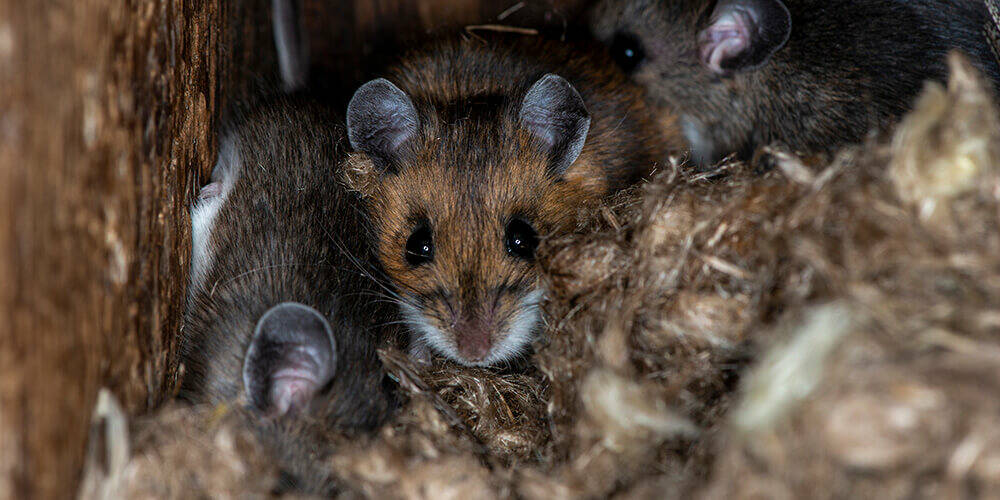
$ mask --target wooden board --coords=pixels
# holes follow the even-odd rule
[[[91,409],[100,386],[110,387],[132,413],[157,405],[173,388],[176,340],[182,306],[189,249],[188,202],[199,172],[207,172],[213,162],[215,117],[220,106],[221,73],[238,61],[223,61],[239,30],[229,29],[236,6],[224,11],[219,1],[112,0],[60,0],[47,2],[0,0],[0,498],[71,498],[79,474]]]

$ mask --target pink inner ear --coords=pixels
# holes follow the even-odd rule
[[[325,383],[329,374],[329,367],[310,346],[299,345],[293,348],[286,353],[281,367],[270,375],[271,383],[270,395],[272,408],[277,415],[281,415],[304,408],[320,388],[321,382]]]
[[[728,71],[721,66],[725,60],[737,57],[744,51],[749,49],[750,39],[750,21],[744,12],[737,10],[729,10],[721,15],[708,27],[698,35],[700,61],[712,71],[718,74],[722,74]]]
[[[304,408],[317,390],[319,383],[313,371],[306,367],[297,366],[282,369],[273,374],[271,389],[271,401],[276,415],[282,415],[290,411]]]

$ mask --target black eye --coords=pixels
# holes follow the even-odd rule
[[[406,243],[405,252],[405,259],[410,265],[415,267],[431,261],[434,255],[434,251],[431,231],[428,225],[422,224],[413,230]]]
[[[526,260],[532,260],[538,243],[538,235],[531,225],[527,222],[518,218],[514,218],[508,224],[505,231],[505,245],[508,254],[512,256]]]
[[[631,72],[645,59],[645,53],[641,42],[633,35],[625,33],[619,33],[614,36],[610,49],[612,57],[619,66],[627,73]]]

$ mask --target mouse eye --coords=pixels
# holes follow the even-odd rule
[[[645,53],[641,42],[633,35],[625,33],[619,33],[614,36],[610,49],[612,57],[619,66],[627,73],[631,72],[645,59]]]
[[[532,260],[538,243],[538,235],[531,225],[527,222],[518,218],[513,218],[507,225],[505,232],[505,244],[507,252],[511,256],[526,260]]]
[[[405,252],[405,259],[410,265],[415,267],[431,261],[434,255],[434,251],[431,231],[428,225],[422,224],[413,230],[406,243]]]

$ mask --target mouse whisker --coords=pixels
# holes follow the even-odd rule
[[[340,240],[331,234],[324,227],[324,231],[342,254],[352,263],[356,266],[358,270],[374,282],[386,292],[398,298],[403,299],[398,294],[383,283],[382,280],[378,279],[369,272],[362,264],[343,244]]]
[[[379,328],[388,326],[401,325],[408,326],[411,324],[404,320],[395,320],[391,321],[374,324],[374,328]]]
[[[220,278],[215,281],[208,295],[209,297],[213,297],[216,290],[220,284],[224,286],[238,279],[246,277],[255,273],[285,267],[314,267],[318,268],[327,267],[333,267],[329,265],[311,264],[301,263],[289,263],[285,264],[276,264],[258,267],[249,270],[227,279]]]

